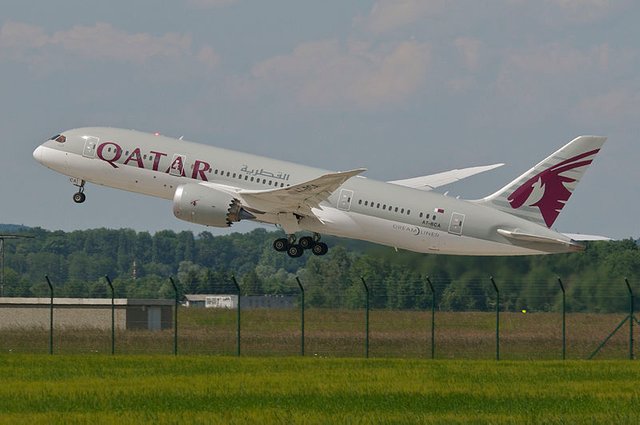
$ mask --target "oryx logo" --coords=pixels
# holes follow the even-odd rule
[[[551,227],[558,216],[561,210],[571,195],[574,186],[567,187],[578,180],[562,174],[568,171],[581,167],[587,166],[591,164],[593,160],[593,156],[599,152],[599,148],[573,157],[559,163],[535,175],[514,191],[508,198],[509,203],[514,210],[524,205],[539,208],[547,227]]]

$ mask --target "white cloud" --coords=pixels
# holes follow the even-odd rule
[[[374,33],[383,33],[397,29],[414,23],[426,16],[438,13],[446,3],[444,0],[378,0],[373,6],[369,14],[365,17],[356,18],[356,24],[361,25],[368,30]]]
[[[471,77],[463,77],[461,78],[454,78],[447,81],[446,85],[450,92],[454,94],[464,94],[473,87],[476,83],[475,79]]]
[[[515,53],[507,56],[506,61],[506,65],[516,71],[538,74],[555,75],[572,73],[580,69],[593,63],[593,56],[587,52],[557,43],[542,46],[527,51]]]
[[[609,66],[609,49],[607,45],[596,46],[583,50],[561,43],[552,43],[527,50],[508,53],[505,58],[497,79],[497,88],[500,94],[508,96],[531,97],[543,92],[540,86],[552,86],[565,91],[580,81],[606,71]]]
[[[197,54],[197,58],[200,62],[206,66],[211,69],[216,68],[220,61],[220,57],[210,46],[206,46],[201,48]]]
[[[410,41],[377,47],[361,42],[352,42],[344,45],[334,40],[304,43],[295,48],[291,54],[271,58],[256,65],[252,71],[252,86],[259,91],[275,89],[276,93],[290,93],[297,103],[308,106],[335,107],[348,105],[360,108],[375,108],[390,104],[396,104],[405,100],[422,87],[425,82],[430,59],[430,45]]]
[[[48,35],[42,28],[18,22],[7,22],[0,29],[0,58],[6,57],[36,65],[60,60],[60,52],[77,56],[91,60],[111,61],[141,64],[153,59],[190,59],[198,61],[210,67],[215,67],[219,60],[212,48],[207,46],[202,47],[197,53],[193,52],[191,36],[177,33],[168,33],[158,36],[147,33],[129,33],[106,23],[97,23],[92,26],[77,26]]]
[[[469,70],[475,70],[479,67],[481,59],[481,51],[483,47],[483,43],[479,39],[466,37],[460,37],[454,40],[454,44],[461,56],[464,66]]]
[[[584,100],[597,97],[596,101],[588,103],[612,109],[618,102],[633,104],[633,100],[622,99],[617,95],[611,95],[607,98],[600,98],[601,94],[623,85],[634,65],[631,53],[625,50],[615,49],[606,44],[587,46],[578,46],[565,42],[555,42],[517,50],[509,50],[500,55],[500,63],[491,81],[487,82],[492,108],[507,120],[517,120],[522,123],[536,123],[560,120],[566,123],[572,121],[582,127],[596,122],[586,116],[594,117],[598,115],[590,112],[588,107],[581,106]]]
[[[115,28],[109,24],[103,23],[98,23],[93,26],[75,26],[69,30],[56,32],[49,39],[50,44],[60,46],[65,50],[85,57],[99,59],[141,63],[155,57],[169,57],[176,58],[190,53],[191,37],[174,33],[168,33],[158,37],[145,33],[131,34]]]
[[[35,26],[19,22],[6,22],[0,29],[0,51],[4,51],[10,49],[19,49],[36,48],[44,46],[48,42],[48,38],[42,28]]]
[[[627,0],[504,0],[485,2],[474,0],[458,0],[454,1],[438,0],[376,0],[368,14],[355,18],[354,25],[365,30],[378,35],[407,28],[413,25],[411,29],[419,32],[424,29],[424,25],[432,25],[463,34],[469,30],[469,24],[478,24],[480,15],[486,22],[494,22],[498,27],[503,19],[517,20],[526,15],[526,20],[542,22],[546,24],[561,25],[569,23],[584,24],[604,18],[616,11],[624,10],[633,1]]]
[[[637,86],[629,88],[614,88],[603,94],[587,97],[581,100],[575,112],[576,118],[584,122],[597,123],[605,122],[611,125],[611,123],[627,123],[624,125],[637,125],[637,119],[640,114],[640,90]]]

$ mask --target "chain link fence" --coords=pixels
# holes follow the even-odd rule
[[[38,287],[34,298],[0,298],[0,353],[194,354],[207,355],[356,357],[396,357],[450,359],[612,359],[633,358],[640,325],[634,310],[633,281],[588,282],[577,285],[557,279],[526,282],[502,280],[497,276],[492,278],[449,281],[435,277],[402,283],[398,288],[372,278],[345,282],[306,282],[300,279],[274,293],[240,287],[234,279],[200,288],[198,294],[185,294],[180,282],[156,282],[167,299],[135,299],[123,297],[117,281],[111,288],[105,278],[107,298],[86,298],[69,288],[56,292],[55,283]],[[525,282],[529,290],[524,293],[519,290]]]

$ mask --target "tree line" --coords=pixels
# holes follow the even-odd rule
[[[332,247],[326,256],[319,257],[309,254],[295,260],[273,250],[272,243],[281,233],[257,229],[250,232],[215,236],[207,231],[195,235],[191,232],[160,231],[153,234],[126,229],[96,229],[68,232],[32,228],[0,226],[2,232],[10,231],[30,235],[33,239],[6,240],[5,245],[5,274],[3,292],[5,296],[20,297],[49,296],[44,276],[48,274],[56,289],[56,296],[81,297],[105,297],[109,295],[104,278],[107,274],[113,281],[117,297],[142,298],[174,298],[173,288],[168,279],[172,275],[178,283],[180,294],[237,293],[232,278],[237,279],[243,294],[298,294],[297,276],[304,285],[307,305],[314,307],[363,307],[365,293],[362,278],[370,289],[372,307],[391,309],[423,309],[431,306],[433,286],[437,308],[445,310],[481,310],[494,308],[497,296],[488,277],[492,276],[499,287],[502,309],[509,310],[550,311],[558,308],[561,297],[558,277],[562,278],[570,311],[608,312],[625,310],[628,304],[627,287],[623,284],[626,276],[640,294],[640,253],[636,240],[589,243],[586,252],[543,256],[505,257],[473,257],[430,255],[403,251],[363,242],[327,237],[323,239]]]

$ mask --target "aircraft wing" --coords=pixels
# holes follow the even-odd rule
[[[428,191],[432,190],[437,187],[458,181],[476,174],[484,172],[503,166],[503,163],[499,163],[485,166],[479,166],[452,170],[431,175],[392,181],[388,181],[388,183]]]
[[[324,201],[339,187],[350,178],[367,170],[363,168],[341,172],[329,173],[308,181],[283,188],[264,190],[240,190],[237,192],[249,206],[254,206],[266,212],[287,212],[305,214],[312,214],[311,209],[319,206],[320,203]]]

